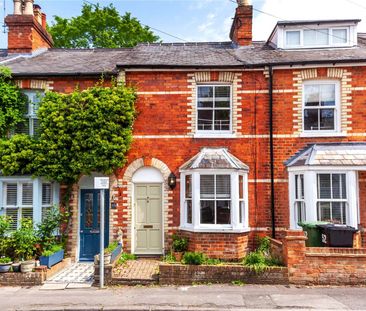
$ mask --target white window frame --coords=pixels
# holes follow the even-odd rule
[[[44,90],[38,89],[22,89],[22,93],[28,98],[27,108],[27,112],[24,116],[26,124],[27,122],[28,124],[28,130],[27,135],[31,136],[35,136],[36,135],[35,128],[34,123],[35,125],[35,120],[38,120],[37,112],[39,107],[38,106],[36,110],[35,108],[35,104],[39,104],[38,102],[36,103],[32,100],[33,96],[40,96],[44,95]]]
[[[348,45],[350,41],[350,27],[334,27],[330,29],[330,44],[333,46],[341,46]],[[336,35],[333,34],[334,30],[346,30],[347,35],[347,39],[346,43],[335,43],[333,39],[334,39]]]
[[[349,47],[357,44],[352,44],[351,37],[351,26],[337,26],[319,27],[312,25],[310,25],[305,28],[291,28],[284,30],[283,35],[283,47],[286,49],[303,49],[310,48],[308,49],[320,48],[343,47]],[[329,34],[328,35],[328,44],[324,45],[304,45],[304,30],[313,30],[317,31],[328,30]],[[347,43],[333,43],[334,34],[333,36],[333,30],[337,30],[339,29],[343,29],[347,30]],[[295,31],[300,31],[300,45],[287,45],[287,32],[292,32]]]
[[[221,169],[217,170],[211,169],[195,169],[181,172],[180,180],[182,181],[180,184],[181,188],[180,229],[195,232],[249,232],[249,216],[248,193],[248,176],[247,172],[240,171],[229,169]],[[227,225],[213,224],[200,224],[200,175],[230,175],[231,187],[231,224]],[[185,201],[185,175],[192,175],[192,224],[187,223],[187,211]],[[243,221],[240,223],[239,214],[239,210],[240,206],[239,201],[239,175],[243,175],[244,199],[243,198],[245,209],[243,215]]]
[[[196,132],[195,137],[210,137],[231,136],[233,133],[233,89],[232,84],[224,83],[214,83],[210,82],[212,83],[207,83],[197,84],[196,86],[195,93],[196,103],[195,101],[195,106],[196,114],[195,112],[196,124],[195,122]],[[211,109],[209,108],[206,109],[198,108],[198,88],[201,87],[217,87],[220,86],[225,86],[230,88],[230,108],[222,108],[222,110],[230,110],[230,125],[229,130],[199,130],[198,127],[198,111],[201,110],[216,110],[216,108],[212,107]],[[215,101],[215,96],[214,99]]]
[[[303,82],[302,89],[302,132],[301,136],[308,137],[332,136],[336,135],[337,136],[342,134],[341,129],[341,85],[339,80],[308,80]],[[335,106],[322,106],[324,107],[318,106],[311,106],[305,107],[305,100],[306,96],[305,91],[305,85],[324,85],[326,84],[331,84],[335,85]],[[334,109],[334,130],[305,130],[305,109],[321,109],[319,110],[328,109]]]
[[[26,209],[33,208],[33,222],[35,226],[42,221],[42,183],[51,183],[41,178],[35,178],[20,176],[16,176],[14,177],[0,177],[0,215],[6,215],[6,210],[9,209],[17,210],[17,229],[20,225],[20,221],[22,213],[22,209]],[[7,197],[6,190],[6,184],[10,183],[17,184],[17,202],[15,206],[7,206],[6,201]],[[28,183],[33,185],[33,205],[22,205],[22,184]],[[59,205],[59,193],[60,189],[59,184],[56,183],[52,183],[52,205]]]
[[[294,203],[292,208],[294,209],[293,212],[294,212],[295,222],[297,224],[301,221],[299,218],[298,208],[298,204],[302,205],[301,206],[302,212],[304,214],[304,218],[303,221],[306,220],[306,212],[305,191],[305,185],[304,174],[295,174],[294,177]],[[303,181],[301,184],[301,176]],[[304,193],[303,197],[302,195],[302,190]],[[303,189],[300,189],[302,185]],[[298,178],[296,182],[296,180],[297,176]]]
[[[305,187],[304,192],[304,198],[306,209],[306,221],[309,222],[318,221],[317,214],[318,191],[317,174],[346,174],[347,207],[346,224],[353,227],[357,228],[359,223],[359,218],[358,177],[357,171],[351,167],[336,167],[338,168],[324,166],[324,167],[319,166],[311,167],[300,166],[298,167],[291,167],[288,169],[289,175],[289,203],[290,225],[291,229],[301,229],[296,222],[296,218],[294,206],[295,206],[295,175],[302,174],[304,175],[304,183]]]

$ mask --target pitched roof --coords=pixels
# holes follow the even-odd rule
[[[202,148],[202,150],[179,168],[181,171],[197,169],[228,169],[243,170],[248,171],[249,169],[247,165],[246,165],[230,153],[228,151],[226,148]]]
[[[140,44],[133,48],[111,49],[51,49],[33,56],[19,56],[5,62],[16,76],[65,75],[85,75],[89,74],[96,75],[103,73],[112,74],[117,72],[118,67],[125,68],[244,68],[261,67],[265,65],[283,65],[329,63],[366,62],[366,34],[359,34],[359,47],[347,48],[292,50],[285,50],[275,49],[263,42],[254,42],[252,46],[238,47],[230,42],[204,43],[186,43]],[[0,54],[0,63],[3,59]]]
[[[302,166],[366,166],[366,143],[329,143],[327,144],[316,144],[308,146],[284,163],[289,167]]]

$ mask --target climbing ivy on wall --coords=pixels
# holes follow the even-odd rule
[[[0,67],[0,137],[4,137],[9,135],[10,133],[17,125],[23,121],[23,117],[26,111],[27,97],[21,93],[19,87],[12,81],[11,77],[11,73],[9,69],[5,67]]]

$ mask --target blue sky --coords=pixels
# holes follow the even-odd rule
[[[188,41],[227,41],[232,19],[236,5],[232,0],[116,0],[104,1],[88,0],[92,3],[99,3],[106,5],[112,2],[122,14],[127,11],[139,19],[142,23],[171,34]],[[342,18],[361,18],[365,15],[365,22],[360,24],[359,31],[366,32],[366,4],[364,0],[251,0],[254,8],[270,14],[264,14],[257,11],[254,12],[254,39],[261,40],[266,39],[273,28],[278,19],[286,20],[291,19],[319,19]],[[64,17],[69,17],[79,15],[83,2],[82,0],[36,0],[48,17],[48,22],[52,22],[53,16],[58,15]],[[179,40],[155,31],[165,42],[179,42]],[[8,14],[12,13],[13,7],[12,0],[6,0],[6,10]],[[0,48],[6,47],[6,34],[0,33]]]

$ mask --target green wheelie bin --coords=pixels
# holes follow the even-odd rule
[[[323,247],[324,245],[322,242],[321,234],[322,230],[317,225],[328,224],[327,222],[301,222],[297,224],[302,227],[306,237],[308,238],[306,241],[306,246],[309,247]]]

